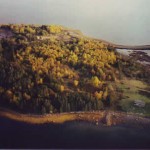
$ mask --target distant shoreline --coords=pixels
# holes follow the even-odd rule
[[[110,47],[117,49],[121,49],[132,50],[150,50],[150,45],[132,45],[134,46],[128,45],[114,44],[114,43],[104,40],[101,39],[91,38],[92,39],[102,42],[106,44]]]
[[[79,36],[80,35],[81,35],[87,38],[95,40],[102,42],[106,44],[110,47],[117,49],[121,49],[132,50],[150,50],[150,45],[140,45],[136,46],[138,45],[130,46],[132,45],[127,45],[115,44],[111,42],[97,38],[95,38],[84,35],[84,33],[82,34],[83,33],[77,30],[69,29],[67,29],[65,30],[77,32]],[[11,33],[5,30],[6,31],[2,30],[4,31],[1,30],[0,37],[0,39],[8,37],[10,37],[13,35]]]
[[[117,49],[121,49],[134,50],[150,50],[150,45],[134,46],[130,46],[122,45],[115,45],[114,43],[113,47]]]

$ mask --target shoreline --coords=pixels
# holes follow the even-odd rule
[[[97,125],[100,124],[108,126],[123,125],[127,125],[132,124],[136,126],[139,123],[144,126],[150,126],[150,118],[143,117],[142,115],[132,114],[134,113],[128,113],[116,111],[107,111],[107,110],[88,112],[76,112],[52,114],[38,115],[28,114],[24,114],[13,111],[8,109],[2,108],[0,108],[0,117],[8,118],[9,119],[30,124],[36,124],[38,125],[47,123],[57,124],[62,124],[66,122],[75,121],[86,121],[90,123],[93,123]]]
[[[68,121],[82,120],[85,121],[94,122],[103,119],[106,114],[106,112],[105,111],[95,112],[75,112],[65,113],[47,114],[42,115],[28,114],[24,114],[16,112],[15,111],[3,108],[0,108],[0,117],[4,117],[9,119],[21,122],[25,122],[31,124],[39,124],[50,123],[61,124]],[[88,117],[85,117],[86,116]]]
[[[111,49],[111,47],[115,49],[119,49],[130,50],[142,50],[140,51],[145,50],[150,50],[150,45],[129,45],[117,44],[110,42],[106,40],[104,40],[100,38],[95,38],[90,36],[84,35],[84,33],[81,35],[84,36],[84,37],[89,39],[94,40],[101,42],[103,42],[103,43],[108,45],[108,47],[110,47]]]
[[[150,50],[150,45],[143,45],[135,46],[121,45],[117,45],[116,44],[112,45],[112,46],[117,49],[131,50]]]

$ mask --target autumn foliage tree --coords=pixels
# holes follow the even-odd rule
[[[108,49],[106,44],[97,40],[85,38],[74,31],[71,31],[60,26],[54,25],[47,26],[19,25],[7,25],[0,27],[6,29],[13,33],[13,36],[8,39],[1,40],[0,49],[0,99],[8,100],[9,104],[17,107],[22,110],[27,110],[30,112],[49,113],[69,111],[80,111],[98,110],[103,108],[103,101],[107,100],[110,95],[110,90],[115,89],[115,87],[109,85],[106,83],[115,81],[117,77],[115,72],[116,70],[115,65],[117,61],[117,56],[115,52]]]

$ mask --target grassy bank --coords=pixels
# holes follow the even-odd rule
[[[149,88],[147,87],[150,87],[143,82],[138,80],[129,79],[127,80],[123,80],[117,85],[120,90],[122,90],[123,94],[123,98],[120,101],[120,105],[123,111],[135,113],[141,113],[145,115],[143,116],[150,116],[149,103],[149,95],[148,97],[149,92]],[[138,107],[135,105],[135,101],[138,100],[139,100],[143,102],[145,106],[143,107]],[[144,91],[143,93],[139,91]]]

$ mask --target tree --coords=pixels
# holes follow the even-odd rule
[[[22,33],[24,33],[24,27],[20,27],[20,28],[19,32]]]
[[[29,94],[25,93],[24,92],[23,96],[26,101],[27,99],[27,101],[31,99],[31,96]]]
[[[31,28],[33,27],[27,26],[27,28],[25,29],[27,33],[35,34],[35,30],[33,29]]]
[[[41,111],[42,114],[46,114],[46,109],[43,105]]]
[[[65,91],[63,90],[65,89],[63,85],[59,85],[59,91],[61,92]]]
[[[98,110],[103,109],[104,106],[103,105],[102,101],[97,100],[97,108]]]
[[[94,94],[95,97],[99,100],[101,100],[103,95],[103,91],[97,92],[97,90]]]
[[[62,32],[62,27],[60,26],[54,25],[50,25],[48,29],[49,32],[54,34],[55,32],[55,34],[58,33]]]
[[[103,99],[106,100],[107,100],[108,94],[108,88],[106,86],[106,89],[103,94]]]
[[[74,86],[77,87],[79,83],[79,81],[75,80],[74,81]]]
[[[0,54],[3,50],[2,45],[0,40]]]
[[[91,82],[94,87],[98,87],[100,83],[100,81],[97,76],[93,76],[95,77],[92,77]]]

